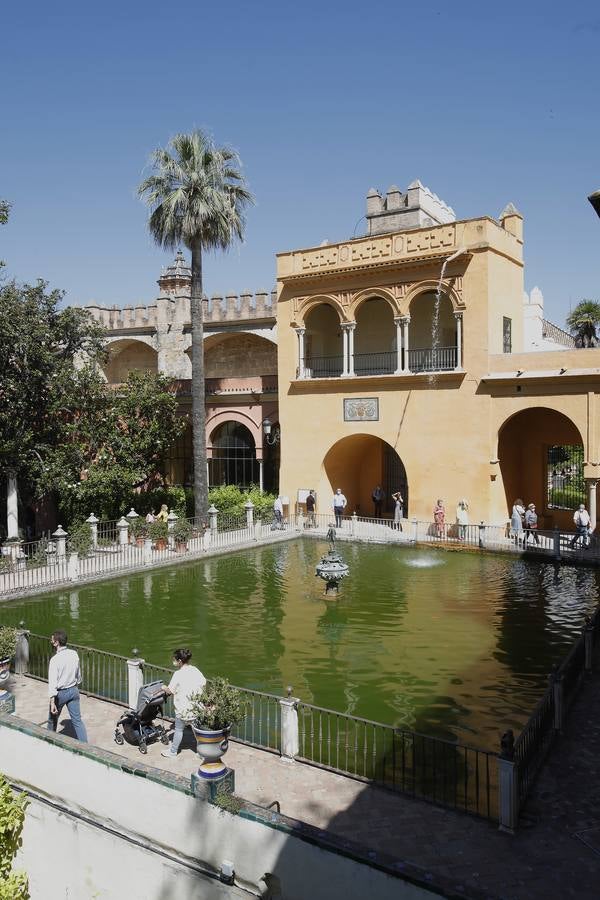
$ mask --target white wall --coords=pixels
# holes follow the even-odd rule
[[[159,783],[110,766],[109,761],[126,764],[125,760],[105,751],[95,750],[96,759],[78,754],[78,743],[62,737],[44,740],[42,730],[14,717],[0,717],[0,770],[13,782],[29,788],[62,807],[63,811],[34,802],[27,816],[23,847],[17,862],[30,873],[32,900],[44,900],[130,897],[151,900],[192,900],[221,897],[219,885],[139,845],[144,842],[170,856],[181,856],[217,872],[223,860],[233,861],[239,883],[256,891],[263,873],[270,872],[280,878],[283,900],[351,900],[377,896],[378,900],[412,900],[431,896],[431,892],[259,822],[226,813],[205,801],[176,789],[182,780],[163,772]],[[91,825],[69,814],[69,810],[91,820]],[[142,772],[160,774],[140,764]],[[110,834],[101,828],[107,824],[116,833]],[[10,726],[26,727],[28,734]]]

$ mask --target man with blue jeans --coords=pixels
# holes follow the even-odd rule
[[[51,643],[56,652],[54,656],[50,659],[48,673],[48,684],[50,704],[47,728],[52,731],[56,731],[60,713],[64,706],[67,706],[77,739],[82,742],[87,742],[87,732],[81,717],[80,704],[80,698],[78,686],[81,682],[81,675],[79,658],[77,652],[67,648],[67,633],[63,630],[56,630],[51,637]]]

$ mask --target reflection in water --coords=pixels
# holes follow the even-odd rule
[[[594,608],[599,596],[597,571],[556,566],[481,554],[407,550],[396,547],[344,544],[344,557],[352,569],[335,603],[325,602],[313,570],[326,545],[307,539],[153,571],[2,606],[0,620],[13,625],[23,619],[30,630],[44,635],[63,625],[74,642],[127,655],[135,645],[147,660],[169,666],[174,647],[190,646],[196,664],[209,675],[225,674],[236,684],[280,694],[291,684],[295,695],[319,706],[495,749],[499,733],[509,726],[518,731],[545,687],[547,675],[581,629],[584,614]]]

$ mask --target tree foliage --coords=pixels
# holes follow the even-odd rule
[[[170,380],[160,375],[132,372],[126,383],[114,389],[101,377],[100,364],[104,358],[103,331],[85,310],[74,308],[59,309],[60,291],[48,292],[44,281],[34,286],[19,286],[12,281],[0,289],[0,474],[13,469],[37,496],[52,492],[57,496],[65,524],[88,516],[90,511],[110,517],[119,514],[123,503],[134,490],[161,484],[160,465],[170,446],[186,424],[177,417],[177,402]]]
[[[597,346],[598,342],[597,326],[600,324],[600,303],[589,299],[585,299],[580,301],[567,318],[566,322],[569,329],[575,338],[576,346],[586,348]]]
[[[4,777],[0,774],[0,900],[29,900],[28,878],[24,873],[12,872],[12,864],[15,856],[22,843],[22,833],[28,801],[25,794],[15,795]]]
[[[227,147],[217,147],[211,138],[199,129],[189,134],[178,134],[169,143],[168,147],[155,150],[151,158],[153,173],[140,184],[138,191],[150,208],[149,229],[156,242],[166,248],[175,248],[182,243],[191,250],[192,397],[192,428],[193,438],[195,515],[205,515],[208,505],[208,486],[206,456],[206,435],[203,340],[203,292],[202,257],[205,250],[227,249],[237,239],[242,239],[244,228],[244,208],[254,201],[243,180],[238,153]]]

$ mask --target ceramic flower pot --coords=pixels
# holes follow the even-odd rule
[[[11,658],[6,658],[0,659],[0,691],[6,688],[10,675],[10,666]]]
[[[199,728],[192,726],[197,740],[197,751],[202,760],[198,770],[198,776],[205,779],[213,779],[221,777],[227,772],[227,766],[221,761],[228,748],[229,728],[218,730],[211,730]]]

